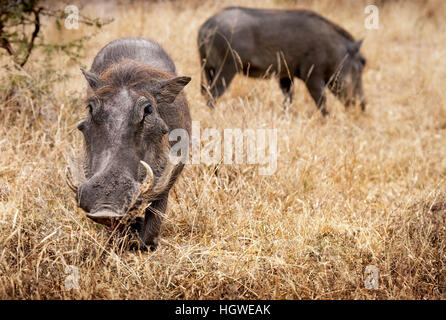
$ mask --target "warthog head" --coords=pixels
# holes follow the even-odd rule
[[[124,216],[140,199],[144,195],[150,194],[160,183],[169,166],[168,155],[169,150],[168,137],[169,127],[160,115],[159,108],[173,101],[186,84],[190,81],[190,77],[175,77],[131,60],[125,60],[110,67],[100,75],[81,69],[89,84],[89,96],[86,102],[88,113],[87,118],[78,124],[78,128],[83,134],[86,152],[86,157],[84,165],[85,179],[80,185],[75,185],[69,175],[67,181],[70,187],[75,191],[78,205],[87,212],[87,216],[100,223],[111,225],[113,220]]]
[[[366,63],[366,59],[360,52],[360,48],[362,44],[363,40],[352,42],[348,48],[348,52],[345,57],[331,82],[330,89],[347,107],[357,102],[359,102],[363,111],[366,106],[366,100],[364,96],[362,85],[362,73]]]

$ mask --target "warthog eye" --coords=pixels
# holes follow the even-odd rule
[[[88,104],[86,108],[89,110],[89,113],[92,113],[92,105],[90,104]]]
[[[360,62],[362,65],[363,66],[367,65],[366,64],[366,59],[365,58],[361,56],[360,58]]]
[[[152,111],[152,107],[151,104],[147,104],[144,108],[144,117],[152,113],[153,109]]]

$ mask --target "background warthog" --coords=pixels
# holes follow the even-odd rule
[[[129,211],[152,202],[145,212],[145,219],[137,218],[132,227],[139,232],[141,243],[156,249],[161,223],[161,216],[166,208],[169,191],[183,168],[183,164],[174,165],[170,163],[168,133],[172,129],[181,128],[190,132],[190,117],[189,110],[184,94],[180,91],[191,79],[187,77],[176,77],[174,63],[165,51],[156,43],[141,39],[120,39],[110,43],[101,50],[94,60],[91,71],[82,70],[89,84],[89,92],[87,102],[89,113],[87,118],[78,125],[78,129],[83,133],[86,148],[85,171],[85,181],[78,186],[69,183],[75,191],[78,205],[87,212],[87,216],[101,224],[112,225]]]
[[[203,71],[202,78],[202,93],[208,98],[208,105],[214,107],[215,99],[223,94],[237,72],[241,72],[251,77],[267,77],[275,73],[279,78],[279,84],[285,96],[285,105],[291,103],[293,78],[296,77],[304,81],[318,108],[326,115],[324,90],[326,86],[348,106],[358,99],[363,111],[365,107],[365,99],[363,94],[361,77],[366,61],[359,51],[362,41],[356,42],[348,32],[314,12],[302,10],[265,10],[236,7],[230,7],[211,17],[200,28],[198,39],[199,52]]]

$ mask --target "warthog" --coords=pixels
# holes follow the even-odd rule
[[[113,226],[128,213],[139,208],[145,208],[145,217],[134,220],[131,226],[138,234],[142,247],[156,249],[162,220],[161,217],[166,209],[169,191],[182,170],[183,163],[173,164],[169,159],[170,143],[167,135],[171,130],[181,128],[190,133],[191,121],[188,105],[182,89],[192,78],[176,75],[175,66],[171,58],[157,43],[143,39],[129,38],[115,40],[104,47],[95,58],[90,71],[81,69],[89,85],[87,102],[88,117],[76,126],[83,134],[86,151],[84,167],[85,179],[81,184],[76,185],[68,169],[67,182],[75,192],[78,205],[87,212],[88,217],[101,224]]]
[[[274,74],[278,76],[280,86],[285,96],[285,106],[292,102],[292,80],[296,77],[304,81],[317,106],[324,115],[328,114],[325,105],[326,100],[324,90],[326,86],[347,106],[358,100],[365,111],[366,103],[362,88],[362,72],[367,60],[360,53],[361,41],[355,41],[352,35],[339,26],[313,12],[304,10],[266,10],[237,7],[229,7],[209,18],[199,29],[198,44],[202,70],[202,94],[206,96],[210,107],[214,107],[216,99],[222,95],[236,74],[240,72],[250,77],[268,77]]]

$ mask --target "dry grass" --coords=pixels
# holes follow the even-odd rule
[[[179,73],[194,77],[186,91],[194,120],[201,120],[201,128],[278,128],[280,153],[277,172],[271,176],[259,176],[256,165],[221,166],[217,176],[213,175],[214,166],[188,165],[172,191],[159,249],[153,253],[128,252],[119,248],[117,239],[109,240],[110,231],[89,221],[75,203],[73,195],[64,183],[63,172],[70,149],[81,145],[81,136],[74,125],[87,114],[81,102],[86,85],[77,67],[61,56],[55,63],[73,76],[56,84],[52,95],[36,101],[25,89],[11,101],[0,103],[0,298],[27,299],[135,299],[437,299],[446,298],[446,183],[446,59],[446,32],[446,2],[440,1],[387,2],[380,12],[381,29],[368,32],[364,27],[366,1],[296,1],[243,1],[134,3],[124,5],[84,5],[81,12],[96,16],[101,14],[115,17],[115,21],[104,29],[87,46],[85,64],[89,66],[98,50],[108,42],[119,37],[136,36],[154,39],[161,43],[175,60]],[[331,95],[328,100],[330,119],[322,119],[302,84],[295,87],[295,100],[288,116],[282,113],[282,95],[276,80],[253,80],[238,76],[214,112],[209,110],[199,92],[199,68],[196,37],[200,23],[223,7],[237,3],[258,7],[299,7],[312,9],[341,24],[356,37],[366,37],[362,52],[369,60],[364,76],[364,88],[370,104],[365,115],[354,109],[346,111]],[[88,28],[58,33],[52,25],[43,29],[48,40],[69,39],[91,32]],[[364,270],[369,264],[379,267],[379,290],[364,289]],[[79,290],[64,290],[65,269],[69,264],[79,268]],[[35,54],[27,70],[32,75],[40,69],[39,55]]]

